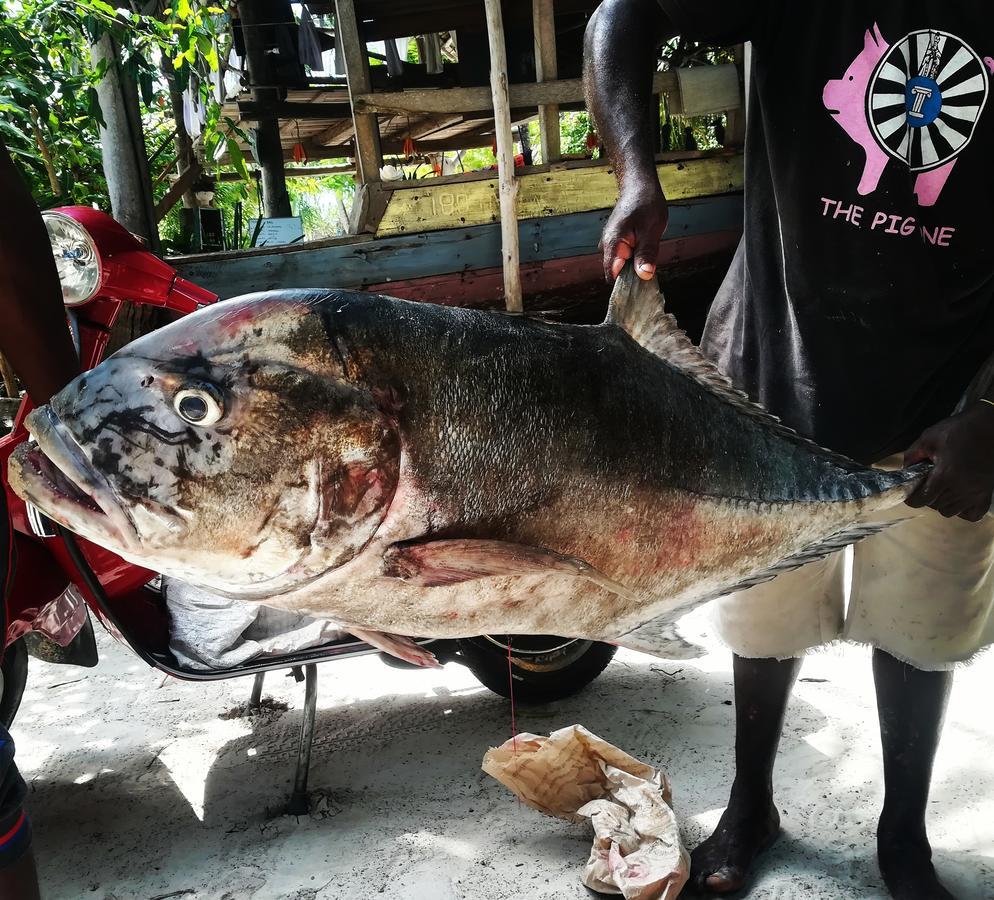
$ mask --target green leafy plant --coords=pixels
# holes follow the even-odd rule
[[[169,87],[158,60],[171,60],[173,86],[182,91],[194,80],[207,109],[206,133],[227,142],[234,129],[220,118],[220,107],[210,90],[209,73],[217,71],[230,46],[226,13],[221,7],[188,0],[143,12],[97,0],[0,0],[0,135],[21,164],[35,196],[43,205],[92,202],[106,196],[101,168],[97,126],[103,121],[95,87],[107,71],[108,59],[93,62],[90,46],[108,35],[114,40],[122,76],[138,86],[146,120],[155,118],[166,103]],[[243,164],[240,168],[232,153],[234,166],[248,176]]]

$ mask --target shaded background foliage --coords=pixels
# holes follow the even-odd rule
[[[91,57],[91,44],[110,33],[118,47],[123,74],[139,86],[144,134],[149,157],[161,152],[160,170],[175,155],[167,148],[175,126],[174,94],[190,88],[199,96],[206,121],[193,149],[207,170],[239,173],[241,181],[217,181],[211,204],[221,210],[229,246],[234,246],[233,235],[237,209],[246,219],[260,215],[259,187],[235,140],[247,138],[222,112],[210,78],[224,72],[232,41],[229,13],[214,0],[119,0],[117,7],[101,0],[0,0],[0,134],[23,172],[40,207],[94,203],[108,208],[98,129],[102,117],[94,86],[105,72]],[[294,212],[301,217],[309,240],[342,234],[355,187],[353,177],[339,174],[294,178],[287,182]],[[660,118],[661,150],[709,149],[723,144],[724,117],[718,116],[689,120],[668,117],[664,102]],[[561,114],[562,152],[573,157],[598,155],[596,128],[587,112],[570,112]],[[728,54],[675,38],[661,50],[660,67],[728,62]],[[159,223],[164,252],[180,252],[188,249],[178,206]],[[458,172],[495,166],[495,157],[489,148],[447,154],[448,163]],[[399,164],[405,178],[429,178],[442,163],[418,158]],[[538,123],[533,121],[528,126],[534,162],[541,162]],[[165,177],[155,187],[156,201],[168,191],[171,182]],[[417,44],[410,39],[407,57],[417,62]],[[251,242],[244,227],[241,247]],[[348,160],[322,160],[324,167]]]

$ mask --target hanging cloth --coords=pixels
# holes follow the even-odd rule
[[[205,111],[200,101],[199,90],[192,81],[183,94],[183,116],[185,128],[192,139],[196,140],[200,135],[206,118]]]
[[[394,78],[402,77],[404,70],[404,58],[401,54],[399,46],[400,41],[389,39],[384,42],[385,48],[386,63],[389,77]]]
[[[425,64],[427,74],[441,74],[443,70],[443,65],[441,49],[441,41],[438,33],[421,35],[416,38],[420,60]]]
[[[298,32],[298,53],[300,64],[309,68],[313,71],[321,71],[323,67],[322,54],[316,28],[306,4],[302,4]]]
[[[346,75],[345,58],[345,54],[341,50],[339,43],[339,34],[340,32],[337,20],[335,22],[334,34],[335,44],[333,52],[333,74],[340,76]]]

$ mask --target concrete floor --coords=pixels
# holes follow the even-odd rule
[[[592,896],[577,880],[590,845],[586,829],[548,819],[522,805],[478,768],[485,750],[509,737],[509,708],[455,664],[437,672],[398,672],[371,658],[320,666],[317,729],[311,783],[318,795],[316,813],[298,820],[277,814],[290,782],[304,687],[278,674],[268,676],[267,692],[291,707],[264,719],[218,718],[249,695],[248,679],[197,686],[164,678],[100,633],[101,665],[91,672],[31,661],[29,684],[14,731],[20,765],[30,785],[29,801],[44,892],[47,900],[189,898],[196,900],[328,900],[332,898],[423,898],[427,900],[567,900]],[[808,660],[789,713],[778,770],[778,787],[786,834],[762,864],[750,898],[874,898],[884,896],[872,855],[875,814],[880,801],[879,752],[867,650],[829,650]],[[732,712],[729,656],[718,649],[695,664],[674,665],[625,651],[581,696],[545,708],[519,711],[518,729],[544,733],[577,721],[631,753],[668,770],[688,845],[693,846],[718,821],[729,777]],[[930,823],[939,871],[961,900],[994,898],[994,724],[990,718],[994,655],[959,674],[935,778]]]

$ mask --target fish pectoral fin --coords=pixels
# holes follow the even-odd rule
[[[651,621],[613,640],[617,646],[672,660],[686,660],[700,658],[708,652],[706,648],[686,640],[679,632],[675,624],[667,620],[658,622]]]
[[[617,595],[632,596],[627,588],[600,572],[585,561],[539,547],[494,540],[466,539],[443,539],[443,540],[394,544],[383,554],[384,574],[414,584],[427,587],[452,585],[483,578],[549,574],[561,574],[589,579]]]
[[[430,650],[420,645],[410,637],[385,632],[354,628],[350,628],[350,634],[391,656],[413,665],[426,668],[441,668],[441,664]]]

